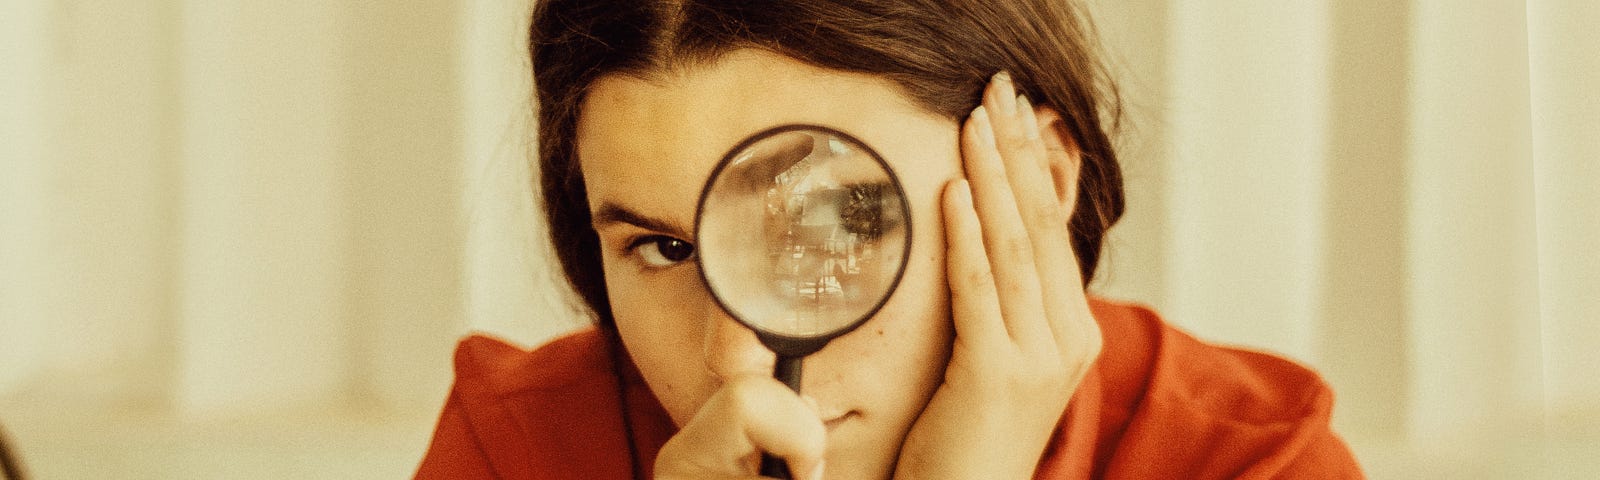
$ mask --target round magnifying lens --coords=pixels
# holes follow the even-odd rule
[[[730,315],[756,332],[780,357],[805,356],[865,321],[881,307],[899,282],[910,246],[909,212],[899,182],[879,154],[852,136],[825,126],[791,125],[763,131],[740,143],[723,158],[702,193],[696,224],[701,272],[713,296]]]

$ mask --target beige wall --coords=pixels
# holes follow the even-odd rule
[[[517,2],[200,1],[16,2],[0,7],[0,305],[0,415],[42,478],[303,476],[390,477],[407,475],[422,448],[449,378],[449,351],[457,335],[476,328],[531,346],[582,323],[549,262],[530,184],[527,66],[521,41],[528,7]],[[1280,352],[1317,367],[1339,392],[1336,422],[1377,478],[1600,476],[1600,376],[1600,259],[1587,244],[1600,235],[1600,96],[1598,5],[1586,0],[1509,1],[1465,7],[1449,0],[1230,1],[1092,0],[1129,102],[1130,128],[1123,144],[1131,210],[1112,236],[1097,292],[1152,304],[1172,322],[1212,340]]]

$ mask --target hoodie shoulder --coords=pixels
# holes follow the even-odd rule
[[[1209,344],[1166,323],[1153,311],[1134,304],[1094,301],[1093,310],[1106,338],[1100,365],[1105,392],[1102,407],[1102,429],[1117,440],[1103,467],[1109,478],[1295,478],[1294,471],[1312,465],[1321,470],[1305,478],[1360,478],[1359,466],[1329,426],[1334,393],[1315,371],[1288,359],[1262,352]]]
[[[472,335],[459,342],[454,359],[456,377],[429,450],[418,471],[417,478],[627,478],[631,469],[618,372],[605,336],[590,327],[552,341],[531,352],[488,336]]]
[[[481,384],[497,395],[512,396],[532,391],[566,388],[575,382],[584,383],[611,377],[613,364],[605,338],[594,328],[585,328],[557,338],[531,351],[489,336],[476,334],[465,337],[458,343],[454,356],[454,371],[457,382],[467,381]]]

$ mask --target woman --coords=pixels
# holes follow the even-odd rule
[[[551,0],[535,7],[532,37],[544,206],[563,271],[596,318],[597,326],[527,353],[481,336],[464,340],[456,355],[457,379],[419,478],[754,478],[763,451],[785,459],[794,478],[1359,478],[1353,457],[1328,426],[1332,394],[1312,371],[1266,355],[1209,346],[1167,326],[1147,309],[1086,298],[1083,287],[1094,274],[1103,236],[1124,210],[1120,174],[1109,133],[1120,111],[1116,94],[1096,59],[1086,18],[1067,1],[914,0],[648,1]],[[911,213],[913,251],[898,290],[868,322],[806,359],[802,397],[771,378],[773,355],[713,302],[695,270],[692,228],[699,192],[722,153],[752,133],[787,124],[821,124],[851,134],[879,152],[900,177]]]

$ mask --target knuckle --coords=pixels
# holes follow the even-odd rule
[[[1023,259],[1031,259],[1033,256],[1031,243],[1026,237],[1014,236],[1004,236],[997,240],[997,249],[1000,254],[1012,261],[1019,261]]]
[[[994,284],[994,279],[992,273],[987,269],[974,269],[974,270],[964,273],[961,280],[962,286],[973,289],[984,289],[993,288]]]
[[[1067,220],[1064,210],[1059,204],[1053,201],[1047,201],[1032,209],[1032,219],[1035,224],[1041,226],[1048,228],[1053,228],[1058,226],[1065,227]]]
[[[1027,151],[1029,140],[1020,128],[1010,128],[1008,129],[1002,129],[997,138],[1002,150],[1010,155],[1017,155]]]

